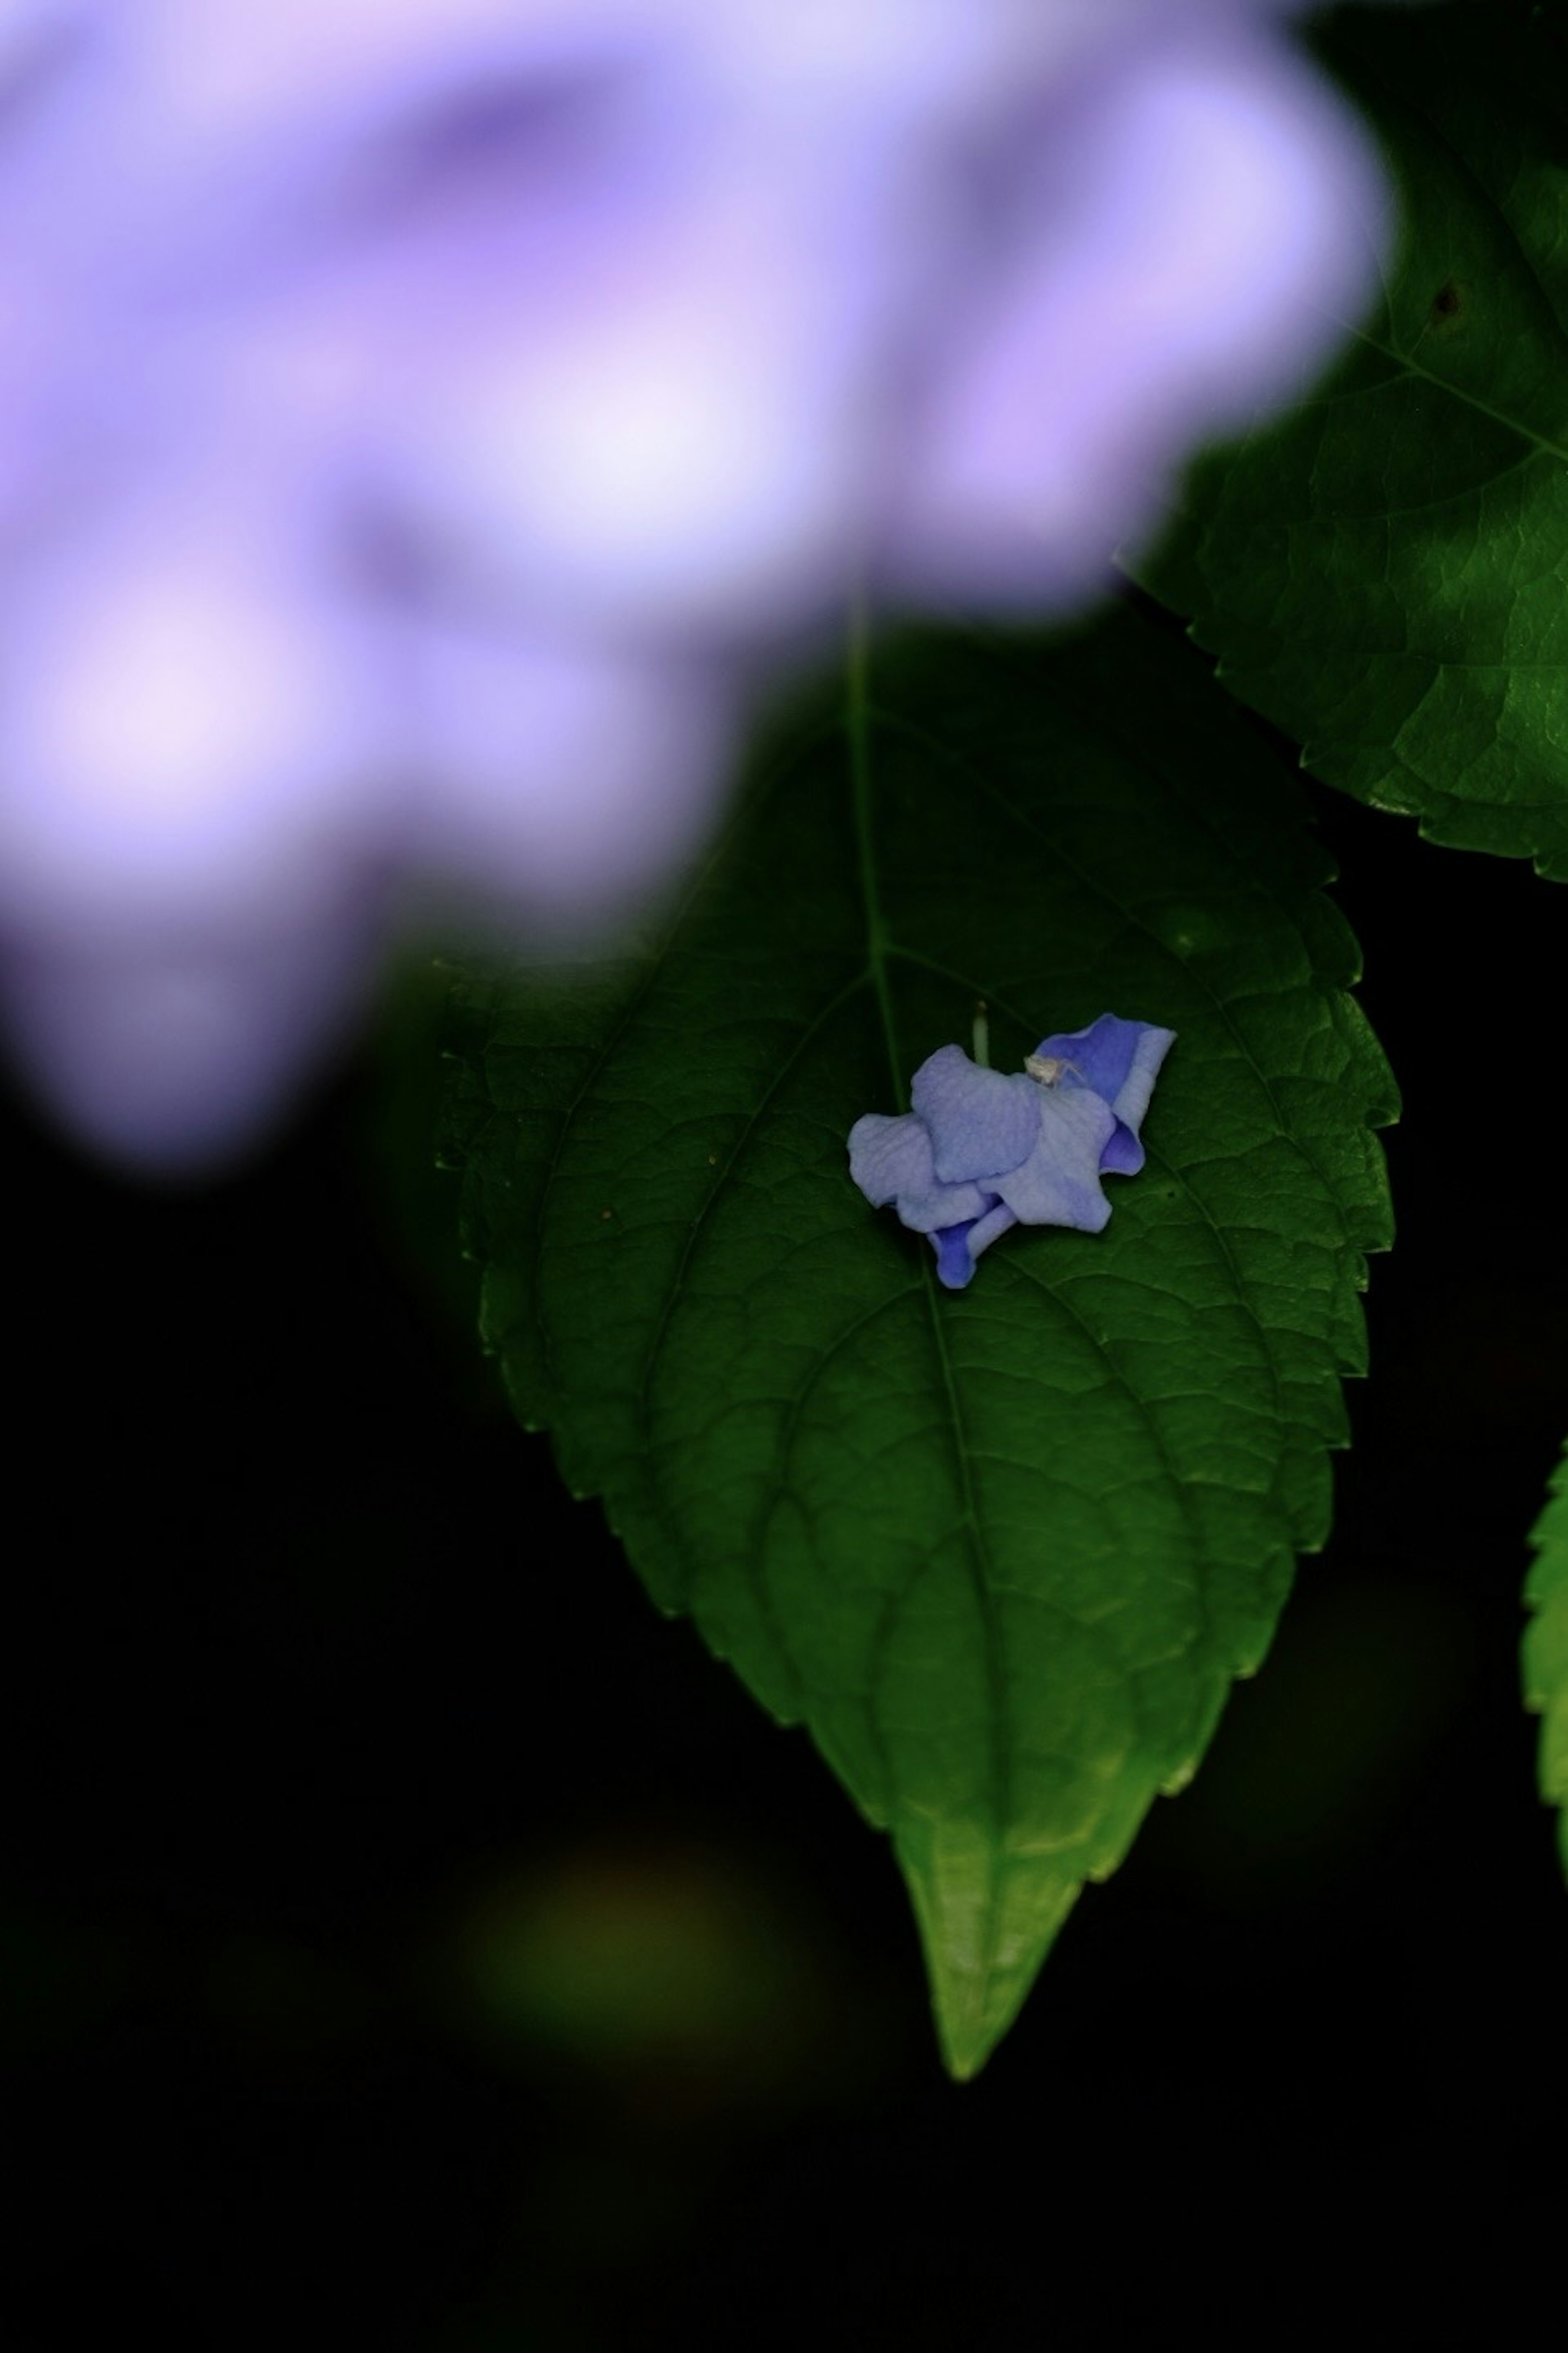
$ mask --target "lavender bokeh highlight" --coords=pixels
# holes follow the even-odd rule
[[[472,906],[531,939],[591,940],[682,871],[720,808],[758,697],[789,664],[820,653],[853,591],[874,605],[1055,614],[1101,593],[1117,543],[1149,536],[1193,447],[1293,396],[1367,295],[1386,209],[1371,148],[1263,0],[17,0],[0,18],[0,984],[14,1050],[60,1121],[104,1153],[149,1167],[206,1166],[261,1134],[353,1025],[388,938],[419,909]]]

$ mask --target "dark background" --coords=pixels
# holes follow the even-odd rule
[[[512,1428],[466,1329],[463,1272],[416,1240],[451,1217],[450,1180],[421,1175],[436,998],[416,974],[390,994],[382,1034],[260,1166],[194,1196],[139,1192],[62,1152],[13,1103],[4,1129],[10,1504],[5,1551],[0,2345],[17,2353],[146,2335],[166,2351],[313,2337],[385,2348],[1125,2345],[1149,2333],[1427,2345],[1510,2341],[1515,2301],[1556,2268],[1568,2189],[1568,1909],[1517,1686],[1524,1540],[1568,1421],[1568,1264],[1556,1124],[1568,900],[1520,868],[1430,848],[1410,824],[1315,795],[1367,965],[1363,1000],[1405,1088],[1405,1120],[1386,1137],[1402,1239],[1373,1269],[1373,1381],[1354,1386],[1332,1547],[1307,1564],[1269,1662],[1238,1692],[1194,1788],[1156,1810],[1120,1876],[1083,1898],[1019,2023],[974,2084],[939,2073],[913,1929],[893,1866],[800,1735],[776,1731],[685,1628],[657,1617],[592,1506],[563,1501],[544,1443]]]

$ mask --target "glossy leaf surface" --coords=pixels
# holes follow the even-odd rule
[[[1407,11],[1357,7],[1338,12],[1323,56],[1383,142],[1401,190],[1404,232],[1383,301],[1352,333],[1342,363],[1287,420],[1201,462],[1189,482],[1183,517],[1137,576],[1191,625],[1229,689],[1299,741],[1314,773],[1373,805],[1413,815],[1436,841],[1533,860],[1552,879],[1568,879],[1568,41],[1560,14],[1510,0]]]

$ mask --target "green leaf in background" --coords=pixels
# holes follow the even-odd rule
[[[1116,1865],[1154,1796],[1191,1775],[1235,1677],[1263,1658],[1301,1550],[1322,1543],[1330,1513],[1329,1449],[1345,1441],[1339,1373],[1362,1369],[1363,1255],[1390,1236],[1381,1154],[1366,1126],[1394,1115],[1392,1082],[1346,987],[1357,966],[1293,782],[1180,641],[1124,613],[1072,644],[913,637],[884,647],[775,744],[710,866],[658,943],[595,975],[478,980],[468,992],[447,1149],[465,1165],[469,1244],[484,1265],[483,1329],[526,1426],[550,1429],[570,1488],[598,1494],[658,1603],[685,1612],[781,1721],[803,1724],[870,1820],[889,1830],[919,1915],[948,2064],[972,2073],[1008,2026],[1082,1883]],[[1105,1233],[1019,1229],[991,1250],[964,1293],[941,1290],[928,1243],[868,1206],[848,1179],[845,1137],[859,1113],[903,1109],[908,1076],[940,1044],[963,1040],[983,996],[997,1067],[1109,1009],[1178,1030],[1147,1122],[1144,1173],[1109,1184],[1115,1211]]]
[[[1525,1588],[1525,1600],[1533,1612],[1522,1648],[1526,1704],[1543,1715],[1540,1755],[1540,1785],[1543,1799],[1559,1809],[1559,1834],[1564,1869],[1568,1873],[1568,1459],[1567,1455],[1552,1480],[1551,1499],[1531,1534],[1536,1557]]]
[[[1401,186],[1405,234],[1385,296],[1326,384],[1284,423],[1199,463],[1173,536],[1136,570],[1145,586],[1191,623],[1230,690],[1300,741],[1313,772],[1369,803],[1414,815],[1434,840],[1534,860],[1550,877],[1568,880],[1568,43],[1562,15],[1511,0],[1404,11],[1359,6],[1340,13],[1321,46],[1325,60],[1380,138]]]

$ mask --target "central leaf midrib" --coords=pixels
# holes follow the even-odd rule
[[[857,599],[851,609],[847,650],[846,731],[848,745],[856,845],[866,940],[867,964],[878,1002],[888,1056],[893,1099],[900,1111],[908,1107],[907,1083],[900,1060],[886,964],[887,938],[872,837],[869,735],[869,617],[864,598]]]
[[[998,1848],[1004,1848],[1013,1799],[1013,1777],[1006,1687],[987,1544],[976,1508],[967,1440],[931,1259],[922,1252],[924,1294],[932,1346],[942,1382],[963,1513],[962,1554],[977,1604],[990,1698],[989,1745],[995,1833]],[[847,733],[868,959],[881,1019],[896,1103],[901,1107],[908,1102],[888,969],[888,936],[878,875],[872,812],[868,618],[863,599],[852,609],[847,681]],[[984,1978],[991,1977],[1001,1915],[1001,1887],[997,1873],[988,1873],[982,1961]]]

